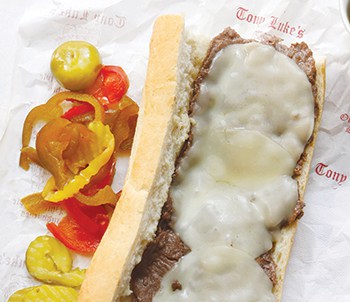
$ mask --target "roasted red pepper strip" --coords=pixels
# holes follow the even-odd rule
[[[87,89],[87,93],[91,94],[99,100],[102,105],[106,105],[112,103],[120,101],[127,91],[129,87],[129,81],[127,76],[125,72],[121,67],[117,66],[103,66],[95,82],[92,86]]]
[[[108,226],[109,220],[107,213],[103,206],[86,206],[80,203],[74,198],[70,198],[60,203],[66,211],[68,215],[75,220],[80,227],[90,234],[95,236],[98,238],[102,238],[103,235]]]
[[[64,113],[61,117],[70,120],[77,116],[91,112],[95,111],[94,110],[94,108],[91,104],[87,103],[83,103],[83,104],[78,105],[71,108]]]
[[[97,207],[87,206],[86,205],[84,211],[78,202],[72,202],[68,203],[60,202],[67,213],[67,216],[63,217],[58,225],[52,222],[47,224],[48,230],[68,248],[78,253],[87,255],[95,252],[103,235],[107,228],[109,223],[109,216],[107,211],[101,206]]]
[[[85,231],[78,225],[74,219],[68,216],[64,216],[58,225],[54,223],[47,223],[47,227],[52,234],[59,240],[68,248],[81,254],[90,254],[96,251],[101,239]]]
[[[109,224],[109,218],[107,210],[102,206],[87,206],[78,202],[75,198],[69,198],[60,203],[67,213],[67,215],[62,219],[58,225],[48,222],[47,227],[51,233],[67,247],[79,253],[88,254],[95,251],[101,239]]]

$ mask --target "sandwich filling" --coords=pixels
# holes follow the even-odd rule
[[[268,39],[263,43],[242,39],[230,28],[214,39],[195,83],[191,114],[193,122],[190,138],[182,152],[155,239],[147,248],[139,265],[134,269],[131,282],[134,301],[197,301],[274,301],[272,290],[274,281],[273,264],[269,256],[280,227],[302,215],[302,203],[299,199],[297,182],[294,178],[298,165],[302,165],[302,157],[305,147],[313,132],[315,109],[315,67],[311,52],[304,43],[287,49],[275,40]]]

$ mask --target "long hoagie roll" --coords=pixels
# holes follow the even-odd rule
[[[94,256],[79,294],[79,301],[200,301],[271,301],[280,300],[285,271],[298,220],[302,215],[304,192],[320,120],[324,96],[325,74],[324,59],[316,64],[311,51],[305,43],[296,44],[286,48],[277,38],[266,36],[260,42],[242,39],[233,29],[227,29],[209,43],[194,39],[185,30],[183,18],[179,16],[161,16],[156,20],[151,41],[148,68],[142,103],[128,172],[122,194],[107,230]]]

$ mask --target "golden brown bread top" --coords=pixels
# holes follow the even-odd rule
[[[165,157],[167,150],[172,148],[165,145],[166,137],[171,136],[172,127],[170,123],[174,114],[175,98],[175,93],[177,82],[177,68],[184,23],[183,18],[179,16],[165,16],[157,19],[154,28],[154,32],[150,45],[150,54],[146,82],[143,93],[143,98],[132,151],[129,168],[121,197],[116,207],[108,228],[97,250],[87,271],[85,280],[79,294],[79,301],[104,302],[113,301],[123,293],[128,293],[129,276],[133,267],[139,259],[145,244],[152,239],[159,218],[162,205],[158,206],[158,210],[152,200],[154,193],[159,185],[164,182],[163,191],[167,191],[170,184],[172,171],[162,167],[163,162],[168,161]],[[150,211],[154,214],[152,218],[154,226],[151,221],[147,221],[147,225],[143,225],[144,215]]]

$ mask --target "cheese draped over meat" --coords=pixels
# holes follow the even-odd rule
[[[296,181],[292,178],[297,161],[300,157],[313,130],[314,116],[314,102],[311,85],[305,74],[294,61],[270,46],[255,42],[243,44],[234,44],[226,47],[217,54],[213,61],[208,74],[202,83],[193,114],[192,145],[180,163],[170,194],[175,212],[173,217],[174,229],[192,251],[183,257],[175,267],[166,274],[153,301],[231,301],[244,302],[253,301],[266,302],[274,300],[271,290],[272,284],[254,259],[271,249],[273,240],[272,231],[292,215],[298,199],[298,189]],[[173,291],[172,284],[180,281],[181,287]]]

